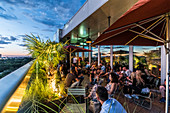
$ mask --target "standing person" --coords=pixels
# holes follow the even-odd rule
[[[96,93],[97,100],[102,104],[102,105],[100,113],[128,113],[126,111],[120,103],[115,99],[114,98],[108,99],[108,92],[106,88],[99,86],[98,87]]]
[[[75,55],[73,59],[73,64],[76,65],[77,63],[77,57]]]

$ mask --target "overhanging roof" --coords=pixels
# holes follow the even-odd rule
[[[98,37],[98,32],[103,32],[108,26],[108,16],[111,16],[111,19],[110,24],[114,23],[119,17],[135,4],[138,0],[98,0],[87,0],[83,6],[80,9],[65,26],[63,29],[62,36],[62,38],[71,37],[72,41],[72,43],[75,43],[77,39],[77,34],[79,38],[79,42],[83,37],[86,38],[87,38],[88,34],[87,31],[89,27],[90,29],[90,37],[93,41],[94,40]]]

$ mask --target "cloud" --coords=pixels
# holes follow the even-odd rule
[[[146,50],[153,49],[151,48],[142,48],[140,49]]]
[[[23,47],[27,46],[24,44],[16,44]]]
[[[11,42],[7,42],[2,40],[0,40],[0,44],[11,44]]]
[[[110,49],[110,47],[104,47],[104,49]]]
[[[4,8],[0,7],[0,11],[6,11]]]
[[[14,41],[19,40],[17,38],[13,36],[7,37],[0,35],[0,44],[10,44]]]
[[[4,37],[0,35],[0,39],[4,41],[14,41],[18,40],[16,37],[12,36],[8,37]]]
[[[64,25],[61,24],[58,24],[57,20],[52,19],[48,18],[33,18],[33,20],[42,24],[55,27],[60,28]]]
[[[5,19],[8,20],[16,20],[18,18],[16,16],[12,15],[4,14],[0,13],[0,17]]]
[[[0,39],[5,41],[9,41],[9,38],[7,37],[0,36]]]
[[[34,26],[31,27],[38,29],[40,27]]]
[[[126,48],[127,47],[119,46],[117,47],[113,47],[116,49]]]
[[[26,35],[18,35],[18,37],[26,37]]]
[[[14,41],[18,40],[16,37],[12,36],[10,36],[10,40],[8,41]]]
[[[10,12],[6,10],[2,7],[0,7],[0,17],[7,20],[16,20],[17,18],[15,15]]]
[[[54,32],[55,32],[55,30],[47,29],[42,29],[42,31]]]

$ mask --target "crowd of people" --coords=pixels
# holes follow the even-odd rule
[[[73,87],[82,86],[82,81],[84,80],[84,76],[88,76],[89,82],[90,83],[86,84],[86,89],[91,89],[89,93],[85,99],[91,99],[89,109],[94,113],[99,113],[97,112],[104,113],[114,113],[109,111],[118,110],[122,110],[123,113],[126,113],[125,109],[122,106],[117,100],[112,97],[115,93],[120,91],[120,89],[123,90],[123,93],[125,97],[130,99],[133,98],[140,98],[135,94],[144,94],[149,93],[147,89],[152,88],[151,86],[153,85],[158,78],[149,70],[147,68],[143,68],[142,70],[138,69],[132,72],[125,66],[116,66],[112,69],[109,63],[104,62],[106,61],[101,61],[100,65],[97,64],[97,62],[91,62],[93,63],[86,62],[84,66],[80,65],[80,63],[78,63],[76,59],[73,59],[73,63],[71,64],[71,68],[69,68],[69,73],[68,73],[64,70],[67,70],[65,65],[61,64],[60,65],[59,67],[60,73],[64,78],[65,76],[65,83],[66,87]],[[163,86],[160,86],[160,91],[163,92],[161,100],[162,102],[164,98],[164,92],[165,90]]]

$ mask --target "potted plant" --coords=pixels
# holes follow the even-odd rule
[[[45,42],[38,37],[35,37],[32,33],[31,36],[27,35],[28,36],[24,39],[26,40],[26,45],[27,49],[35,60],[31,70],[30,70],[32,75],[30,79],[30,81],[24,96],[22,102],[21,106],[18,112],[47,112],[49,111],[58,112],[59,108],[61,111],[61,107],[66,104],[63,103],[64,97],[66,97],[65,87],[62,81],[60,81],[60,77],[57,72],[57,66],[61,60],[62,61],[65,57],[65,50],[62,48],[66,45],[62,43],[51,42],[53,41],[48,40]],[[62,106],[59,104],[63,104]]]

